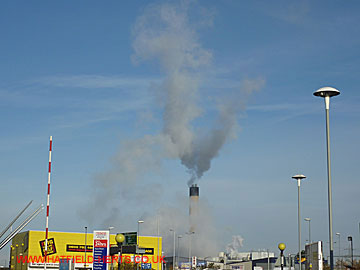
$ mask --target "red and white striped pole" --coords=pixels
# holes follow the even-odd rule
[[[50,185],[51,167],[51,162],[52,144],[52,136],[50,136],[50,140],[49,155],[49,161],[48,174],[48,178],[47,195],[47,199],[46,218],[46,223],[45,242],[45,247],[44,254],[45,260],[44,265],[44,269],[46,269],[47,260],[47,256],[48,238],[48,229],[49,211],[50,193]]]

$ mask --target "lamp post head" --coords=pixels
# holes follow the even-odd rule
[[[125,236],[123,234],[119,233],[115,236],[115,240],[119,246],[120,245],[122,244],[120,243],[123,243],[125,239]]]
[[[280,243],[278,246],[278,247],[280,251],[284,251],[286,247],[287,246],[283,243]]]
[[[144,223],[144,221],[143,220],[139,220],[138,223]]]
[[[310,221],[312,219],[308,218],[304,218],[305,221]]]
[[[340,236],[340,233],[338,232],[335,234]]]
[[[323,87],[313,92],[314,96],[323,97],[331,97],[336,96],[340,94],[340,91],[332,87]]]
[[[299,175],[295,175],[291,177],[296,180],[301,180],[307,177],[301,174],[297,174]]]

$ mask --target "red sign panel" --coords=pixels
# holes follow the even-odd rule
[[[94,240],[94,247],[101,247],[106,248],[107,246],[107,240]]]

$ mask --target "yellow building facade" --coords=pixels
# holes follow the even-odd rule
[[[92,270],[93,256],[93,234],[62,232],[49,232],[48,240],[47,261],[46,267],[51,270],[59,269],[59,262],[61,258],[73,261],[73,269],[78,270]],[[12,240],[10,255],[10,270],[38,270],[44,268],[45,231],[28,231],[17,234]],[[162,249],[162,237],[140,236],[138,240],[139,247],[143,252],[147,251],[142,256],[144,269],[150,269],[161,270],[162,263],[161,259]],[[107,260],[108,269],[117,269],[118,256],[109,257],[105,259]],[[141,258],[134,258],[134,254],[128,254],[122,253],[122,263],[129,263]],[[115,234],[109,236],[110,246],[117,246],[115,239]],[[86,257],[85,254],[85,241],[86,243]],[[85,257],[87,258],[85,263]]]

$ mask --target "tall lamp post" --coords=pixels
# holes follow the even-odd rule
[[[142,220],[138,220],[137,229],[137,244],[138,248],[140,244],[140,224],[144,223],[144,221]],[[140,263],[138,263],[141,267],[142,259],[142,257]]]
[[[87,226],[85,226],[85,247],[84,245],[85,256],[84,269],[86,270],[87,254],[86,255],[87,251]]]
[[[189,236],[189,269],[192,269],[192,265],[191,254],[191,235],[196,233],[192,231],[190,231],[185,233]]]
[[[339,265],[339,269],[340,269],[342,268],[341,255],[340,238],[340,234],[341,235],[338,231],[336,234],[338,237],[338,251]]]
[[[288,269],[291,270],[292,268],[292,254],[289,253],[288,259],[289,263]],[[295,266],[294,269],[295,270]]]
[[[140,224],[144,223],[144,221],[142,220],[138,220],[137,229],[137,243],[139,246],[140,242]]]
[[[300,208],[300,186],[301,180],[306,178],[307,177],[301,174],[297,174],[299,175],[294,175],[292,178],[296,180],[297,180],[298,192],[298,240],[299,258],[299,270],[303,270],[301,268],[301,225]]]
[[[340,238],[341,235],[338,231],[336,234],[338,237],[338,253],[339,259],[341,257],[341,253]]]
[[[109,240],[111,237],[111,230],[115,228],[116,227],[110,226],[108,227],[109,235]],[[111,257],[111,261],[110,270],[113,270],[113,264],[112,255]]]
[[[176,234],[175,229],[170,229],[171,232],[173,232],[173,270],[175,270],[175,265],[176,249]]]
[[[180,258],[179,251],[180,240],[182,237],[182,235],[178,235],[177,240],[178,238],[177,243],[177,262],[176,266],[179,268],[180,263],[179,260],[180,262],[179,256]]]
[[[308,224],[309,230],[309,238],[308,239],[310,245],[311,243],[311,227],[310,222],[311,224],[311,219],[309,218],[305,218],[304,220],[310,223]]]
[[[331,172],[330,149],[330,135],[329,119],[330,99],[331,97],[339,95],[340,91],[334,88],[330,87],[324,87],[319,89],[312,94],[319,97],[323,97],[325,101],[326,121],[326,133],[327,155],[327,165],[328,187],[328,201],[329,223],[329,232],[330,264],[330,269],[332,270],[334,269],[333,256],[333,239],[332,216],[332,200],[331,177]]]
[[[351,255],[352,269],[354,267],[353,256],[353,243],[352,236],[348,236],[348,240],[350,243],[350,249]]]

